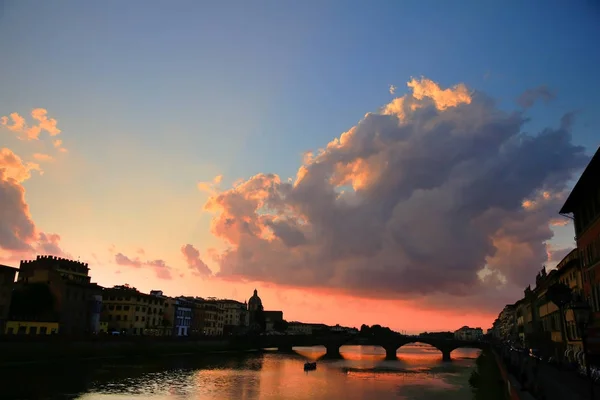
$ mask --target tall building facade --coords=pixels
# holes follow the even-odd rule
[[[175,299],[174,308],[174,325],[173,336],[187,336],[191,335],[191,330],[193,314],[192,310],[193,306],[193,303],[189,302],[183,298]]]
[[[243,333],[247,327],[248,311],[246,302],[242,303],[234,300],[225,299],[217,301],[223,311],[223,333],[225,336]]]
[[[593,323],[588,332],[590,338],[589,349],[594,357],[596,362],[600,361],[600,178],[600,148],[599,148],[584,171],[562,207],[559,213],[567,216],[571,215],[574,222],[575,236],[579,256],[583,287],[583,296],[594,312]]]
[[[137,289],[127,286],[114,286],[116,287],[104,289],[103,294],[102,321],[106,322],[108,327],[108,332],[117,332],[129,335],[145,335],[160,336],[165,335],[165,329],[163,318],[166,299],[160,297],[139,292]]]
[[[8,319],[13,289],[14,287],[15,279],[18,269],[0,264],[0,334],[4,333],[7,319]]]
[[[91,281],[88,264],[72,260],[50,256],[37,256],[36,260],[21,261],[17,281],[13,295],[13,308],[15,315],[11,315],[11,319],[23,321],[31,320],[43,322],[52,322],[58,324],[58,333],[69,335],[82,335],[94,333],[97,326],[95,314],[98,308],[97,304],[101,294],[101,287]],[[25,315],[28,314],[37,314],[29,306],[17,308],[15,302],[20,301],[21,295],[34,288],[39,291],[47,290],[49,293],[50,309],[46,310],[40,315]],[[30,326],[30,330],[36,329],[34,324]],[[38,306],[43,307],[44,303]],[[27,300],[22,300],[27,304]]]
[[[454,337],[458,340],[472,341],[479,340],[483,337],[483,331],[480,327],[475,328],[471,328],[467,326],[464,326],[454,332]]]

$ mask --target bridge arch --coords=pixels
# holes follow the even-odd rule
[[[324,346],[326,350],[325,358],[342,358],[340,351],[340,347],[344,345],[356,345],[379,346],[385,350],[386,354],[386,359],[397,359],[396,353],[399,348],[408,344],[420,343],[429,345],[435,348],[441,352],[444,361],[451,361],[450,354],[454,349],[468,347],[482,349],[487,345],[483,342],[471,341],[463,341],[452,339],[442,339],[422,337],[417,337],[395,336],[375,338],[371,337],[362,337],[342,335],[316,336],[309,335],[296,335],[292,336],[274,336],[261,338],[260,348],[277,348],[281,351],[292,351],[292,348],[298,346]]]
[[[429,345],[435,348],[441,352],[443,361],[451,361],[451,354],[455,349],[462,348],[474,348],[483,349],[486,343],[474,341],[467,341],[440,339],[434,339],[422,338],[408,338],[399,343],[394,355],[398,348],[410,344],[420,343]]]
[[[422,338],[416,338],[412,340],[406,340],[400,343],[397,348],[394,352],[394,356],[396,356],[396,352],[401,348],[407,345],[422,344],[427,345],[435,349],[441,353],[444,361],[451,361],[450,355],[451,351],[446,351],[446,349],[442,347],[437,343],[433,341],[427,340],[426,338],[420,339]]]

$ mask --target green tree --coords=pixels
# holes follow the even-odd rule
[[[368,325],[364,324],[362,324],[360,330],[360,335],[363,336],[367,337],[371,335],[371,329]]]

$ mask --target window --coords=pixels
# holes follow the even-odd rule
[[[120,321],[121,319],[121,315],[116,315],[116,321]]]
[[[128,316],[126,315],[124,315],[123,318],[124,321],[127,321],[128,320]]]
[[[135,317],[135,321],[139,321],[139,316],[136,315]]]
[[[41,328],[40,326],[40,334],[46,335],[47,333],[47,328],[46,326],[42,326]]]
[[[33,326],[29,328],[29,334],[32,335],[36,335],[37,333],[37,327]]]
[[[9,327],[7,330],[7,334],[14,334],[14,329],[13,327]]]
[[[140,311],[140,307],[138,306],[136,306],[135,311]]]
[[[122,306],[121,305],[117,305],[116,308],[116,310],[122,310]]]
[[[130,307],[130,306],[127,305],[122,308],[126,311],[129,311]]]

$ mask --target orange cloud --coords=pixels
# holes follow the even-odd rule
[[[36,171],[41,172],[40,166],[38,164],[29,162],[25,164],[20,157],[7,148],[2,148],[0,151],[0,169],[3,169],[5,178],[14,179],[18,182],[23,182],[31,177],[31,171]]]
[[[45,131],[51,136],[55,136],[61,133],[61,130],[57,128],[57,120],[53,118],[48,118],[46,109],[42,108],[36,108],[31,111],[31,116],[33,120],[37,121],[37,124],[30,126],[27,125],[25,118],[15,112],[12,113],[7,116],[0,117],[0,123],[8,129],[12,131],[24,135],[25,140],[37,140],[42,132]],[[13,123],[9,124],[9,116]]]
[[[550,222],[552,226],[567,226],[570,222],[571,221],[564,217],[562,218],[560,218],[552,219]]]
[[[441,89],[437,83],[425,78],[421,78],[420,80],[413,79],[406,84],[413,90],[413,97],[419,100],[426,98],[426,97],[432,99],[435,105],[438,110],[444,110],[450,107],[455,107],[461,104],[470,104],[472,100],[471,95],[466,86],[462,83],[454,86],[453,88]]]
[[[44,130],[51,136],[55,136],[61,133],[61,130],[57,128],[57,120],[53,118],[47,118],[47,110],[42,108],[37,108],[31,111],[31,115],[33,119],[38,121],[37,129],[36,139],[39,133]]]
[[[456,107],[461,104],[470,104],[472,100],[471,94],[466,86],[462,83],[450,88],[443,89],[435,82],[429,79],[423,78],[419,80],[413,78],[406,84],[412,92],[396,98],[382,108],[382,114],[387,115],[396,115],[400,121],[404,121],[408,115],[416,110],[425,106],[427,101],[432,102],[437,109],[441,111],[451,107]],[[390,93],[395,94],[396,88],[392,86],[393,90],[390,87]]]
[[[220,184],[223,178],[223,176],[222,175],[218,175],[214,177],[212,181],[208,182],[198,182],[197,186],[199,190],[204,192],[211,193],[211,194],[216,192],[219,184]]]
[[[45,154],[40,153],[36,153],[32,156],[37,160],[43,162],[50,162],[54,161],[54,158],[52,156]]]
[[[0,123],[8,129],[14,132],[21,133],[26,129],[26,123],[24,118],[17,113],[13,111],[8,117],[4,116],[0,117]],[[11,125],[9,122],[9,117],[14,122]]]
[[[62,147],[62,145],[63,141],[59,139],[55,139],[53,142],[53,145],[58,151],[63,152],[63,153],[68,151],[66,148]]]

